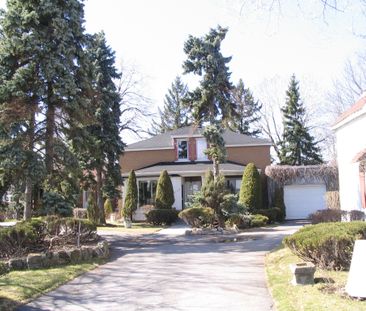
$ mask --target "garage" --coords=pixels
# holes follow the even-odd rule
[[[284,201],[286,208],[286,219],[303,219],[308,218],[308,216],[318,210],[326,208],[326,203],[325,199],[326,187],[324,184],[318,184],[298,185],[290,185],[284,186]]]

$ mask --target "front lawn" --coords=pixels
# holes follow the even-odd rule
[[[88,262],[90,263],[85,263],[62,266],[54,268],[18,271],[12,271],[4,275],[0,276],[0,310],[12,310],[21,304],[44,293],[54,289],[67,282],[88,271],[93,269],[98,266],[100,262]]]
[[[123,233],[138,234],[147,234],[156,232],[164,228],[163,226],[155,226],[148,223],[142,222],[133,222],[131,228],[125,228],[124,225],[119,224],[115,224],[110,226],[101,226],[97,227],[98,232],[99,231],[106,231]]]
[[[357,311],[366,310],[366,301],[360,301],[350,298],[345,294],[344,290],[347,280],[348,272],[327,271],[318,269],[315,274],[316,285],[298,286],[294,286],[290,283],[292,276],[288,265],[303,261],[293,254],[287,247],[282,247],[273,251],[266,256],[266,271],[269,287],[278,311],[296,311],[300,310],[309,311],[319,311],[338,310]]]

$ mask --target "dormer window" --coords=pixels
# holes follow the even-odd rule
[[[188,160],[188,140],[181,139],[183,140],[177,140],[177,146],[178,160]]]

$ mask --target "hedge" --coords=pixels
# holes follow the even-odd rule
[[[174,209],[151,209],[146,215],[145,213],[147,222],[152,224],[155,225],[169,225],[177,220],[178,216],[178,212]]]
[[[201,208],[197,207],[193,207],[191,208],[187,208],[180,212],[178,216],[182,219],[185,223],[194,228],[206,227],[212,225],[212,224],[215,219],[215,214],[213,209],[208,207],[203,207]]]
[[[361,221],[356,221],[354,222],[341,222],[323,223],[315,225],[310,225],[304,227],[294,234],[284,239],[284,244],[291,249],[292,252],[304,260],[313,262],[316,265],[321,268],[335,270],[344,270],[349,268],[352,257],[354,243],[356,239],[366,239],[366,223]]]

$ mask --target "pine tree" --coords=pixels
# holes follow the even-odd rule
[[[301,100],[298,83],[294,74],[290,81],[289,88],[286,93],[287,97],[285,106],[281,109],[283,116],[283,122],[284,128],[283,135],[283,139],[281,143],[281,150],[280,163],[288,165],[313,165],[322,163],[322,159],[319,148],[314,140],[305,124],[305,109]]]
[[[160,175],[157,185],[155,201],[155,205],[157,209],[170,209],[174,203],[175,199],[174,196],[174,192],[171,180],[166,170],[163,170]]]
[[[184,84],[178,75],[165,96],[163,111],[161,111],[159,107],[160,123],[157,128],[158,132],[163,133],[172,130],[187,126],[189,125],[189,121],[188,110],[182,101],[186,98],[188,91],[188,87]]]
[[[138,193],[136,177],[135,172],[132,170],[129,175],[127,183],[127,191],[124,203],[122,210],[122,215],[124,218],[132,221],[132,217],[135,210],[136,212],[138,201]]]
[[[259,101],[255,100],[251,91],[249,88],[245,88],[244,83],[241,78],[237,85],[232,91],[233,95],[233,99],[236,105],[236,114],[233,121],[230,126],[232,130],[237,132],[251,136],[258,136],[261,132],[257,122],[261,119],[259,114],[262,106]]]
[[[197,124],[207,121],[213,124],[217,122],[227,125],[235,114],[235,103],[233,102],[231,93],[234,87],[230,80],[231,74],[228,67],[231,57],[224,57],[221,53],[221,43],[225,38],[228,29],[218,26],[217,29],[211,29],[208,35],[201,38],[194,37],[190,35],[184,46],[184,51],[187,56],[187,60],[183,63],[184,74],[192,73],[201,77],[199,85],[194,91],[188,93],[186,101],[192,111],[195,122]]]
[[[243,204],[248,209],[253,212],[258,209],[262,209],[262,198],[261,179],[258,171],[254,163],[249,163],[245,168],[243,174],[241,186],[239,196],[239,203]]]

